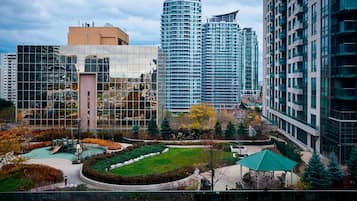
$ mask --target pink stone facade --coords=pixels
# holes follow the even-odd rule
[[[97,107],[96,98],[96,75],[94,74],[80,74],[79,93],[80,109],[79,107],[80,114],[81,124],[80,128],[82,131],[93,130],[97,128],[97,123],[96,118],[97,117],[96,110],[97,112],[96,105]]]

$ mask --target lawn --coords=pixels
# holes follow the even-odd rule
[[[41,165],[29,164],[17,165],[12,164],[3,166],[0,172],[0,192],[22,191],[41,186],[55,183],[59,182],[63,180],[63,174],[61,171],[48,166]]]
[[[142,176],[149,175],[160,174],[177,169],[184,167],[193,166],[199,168],[205,168],[209,164],[210,158],[210,150],[206,149],[198,148],[170,148],[169,151],[163,154],[144,159],[129,165],[111,170],[111,173],[118,175],[129,176]],[[224,163],[232,163],[233,159],[232,154],[233,153],[214,150],[213,154],[214,164],[216,166],[222,165]]]

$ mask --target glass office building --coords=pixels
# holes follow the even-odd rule
[[[110,46],[33,46],[19,45],[17,49],[18,72],[17,74],[18,80],[17,120],[37,129],[56,128],[77,129],[79,119],[81,131],[107,129],[126,130],[131,129],[136,121],[143,130],[151,119],[158,119],[157,84],[157,69],[158,47]]]
[[[237,11],[231,13],[215,16],[211,18],[203,25],[202,36],[202,101],[209,103],[217,109],[234,109],[240,104],[241,88],[242,76],[241,78],[242,60],[242,36],[237,19]]]
[[[280,131],[301,147],[305,149],[315,150],[324,154],[335,152],[342,164],[348,159],[350,151],[357,143],[357,63],[355,58],[357,54],[357,21],[356,17],[357,11],[357,3],[353,0],[290,0],[264,0],[264,66],[263,113],[266,117],[278,126]]]
[[[192,105],[201,102],[201,18],[201,0],[165,0],[163,4],[163,12],[161,18],[161,45],[164,59],[165,73],[164,79],[165,85],[164,95],[165,99],[165,109],[173,113],[187,112]]]
[[[242,89],[242,94],[248,95],[252,95],[254,96],[259,95],[258,76],[258,63],[259,54],[258,45],[258,41],[256,33],[252,28],[244,28],[241,30],[242,34]]]

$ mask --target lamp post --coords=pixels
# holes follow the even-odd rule
[[[80,147],[81,149],[80,144],[80,121],[81,121],[79,117],[77,120],[78,127],[77,134],[77,143],[76,147],[77,153],[77,160],[79,163],[80,159]]]

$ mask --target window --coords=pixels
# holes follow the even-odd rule
[[[315,40],[311,42],[311,72],[316,72],[316,60],[317,56],[316,51],[316,40]]]
[[[316,108],[316,78],[311,78],[311,108]]]
[[[317,29],[316,31],[317,27],[316,29],[317,16],[316,3],[312,5],[311,10],[311,35],[316,35]]]
[[[316,128],[316,115],[312,114],[311,115],[311,126],[314,128]]]

